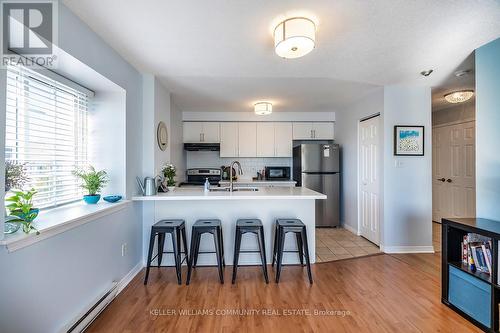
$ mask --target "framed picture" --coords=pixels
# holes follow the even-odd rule
[[[395,125],[394,128],[394,155],[399,156],[424,156],[424,126],[417,126]]]

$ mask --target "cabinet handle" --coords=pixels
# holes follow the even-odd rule
[[[313,130],[312,129],[310,130],[311,134],[310,137],[313,138],[314,138],[313,134]]]
[[[199,137],[199,141],[202,142],[202,135],[200,132]]]
[[[204,143],[205,140],[204,133],[202,133],[202,140]]]
[[[441,178],[437,179],[438,181],[445,182],[446,179],[444,178]]]

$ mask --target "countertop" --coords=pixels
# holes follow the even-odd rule
[[[285,199],[294,200],[304,200],[325,199],[328,197],[321,193],[302,187],[262,187],[257,191],[239,191],[233,192],[219,191],[207,192],[206,194],[202,188],[176,188],[174,191],[165,193],[159,193],[153,196],[136,196],[131,199],[134,201],[163,201],[196,200],[281,200]]]
[[[295,185],[297,181],[289,180],[261,180],[243,179],[239,179],[235,181],[233,181],[233,184],[238,185],[249,185],[256,184],[254,185],[263,184],[275,184],[290,185],[288,184]],[[218,182],[220,183],[219,184],[223,185],[227,185],[231,182],[228,180],[222,180]]]

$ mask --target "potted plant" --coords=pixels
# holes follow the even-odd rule
[[[81,187],[87,190],[88,194],[83,196],[83,200],[88,204],[95,204],[99,201],[101,196],[99,193],[104,187],[108,182],[108,174],[103,170],[97,172],[93,166],[89,166],[89,171],[77,170],[72,173],[83,180]]]
[[[19,164],[13,161],[6,160],[5,163],[5,192],[7,192],[11,189],[22,189],[24,185],[29,179],[26,173],[25,164]]]
[[[26,191],[16,190],[11,190],[12,195],[6,198],[5,200],[7,203],[6,207],[10,215],[6,218],[6,222],[13,223],[18,223],[22,226],[24,233],[30,233],[33,229],[38,234],[39,234],[38,230],[32,225],[33,222],[38,215],[39,209],[33,207],[33,202],[32,204],[33,196],[38,192],[34,189]]]
[[[6,193],[13,189],[22,189],[24,185],[29,179],[26,173],[25,164],[19,164],[14,161],[6,160],[5,163],[5,191]],[[4,234],[11,234],[16,232],[20,229],[21,224],[15,221],[17,218],[10,216],[5,212]]]
[[[163,175],[166,179],[167,185],[167,187],[169,191],[173,191],[175,188],[175,183],[176,185],[174,178],[176,175],[176,169],[174,165],[170,164],[166,164],[163,168],[162,171]]]

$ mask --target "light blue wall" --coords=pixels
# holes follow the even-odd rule
[[[8,254],[5,248],[0,247],[0,332],[56,332],[110,286],[112,281],[122,279],[141,259],[142,210],[140,205],[132,204],[124,210],[81,226],[31,246]],[[129,197],[136,192],[135,176],[142,173],[141,156],[142,137],[142,76],[61,3],[59,10],[59,47],[126,90],[126,192]],[[128,243],[128,255],[121,257],[121,243]],[[0,104],[5,105],[5,97],[1,95]]]
[[[500,140],[500,105],[499,101],[500,91],[500,38],[492,42],[481,47],[476,50],[476,160],[476,216],[484,218],[488,218],[500,221],[500,151],[498,147]]]

